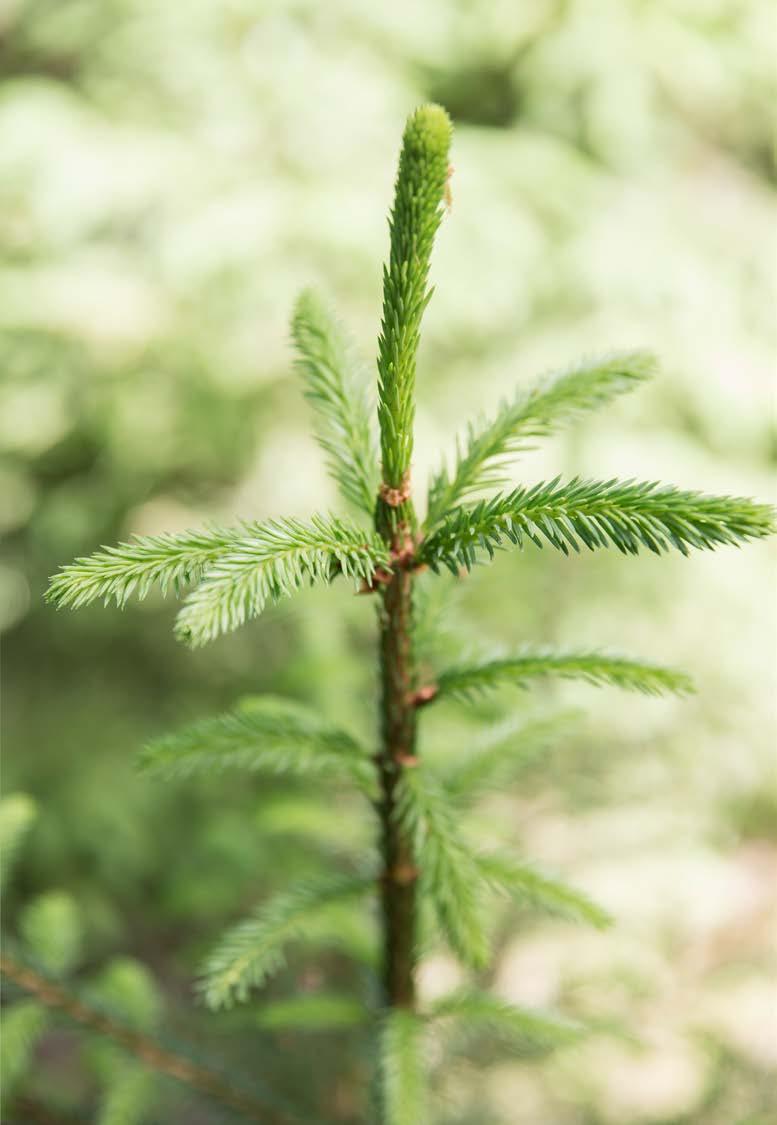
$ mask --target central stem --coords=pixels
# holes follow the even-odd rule
[[[380,612],[381,716],[381,750],[378,761],[381,796],[379,808],[381,821],[383,868],[382,881],[382,905],[384,948],[383,972],[384,1000],[389,1007],[415,1008],[416,888],[418,874],[414,864],[412,843],[397,816],[397,788],[404,769],[412,768],[416,747],[416,709],[412,697],[414,682],[412,625],[412,572],[399,563],[394,569],[383,594]]]
[[[403,771],[416,765],[416,712],[413,651],[412,562],[417,526],[410,490],[415,404],[416,359],[423,313],[429,298],[428,278],[432,246],[440,222],[449,169],[451,122],[441,106],[422,106],[409,117],[404,132],[390,220],[390,256],[384,271],[382,324],[378,344],[378,414],[381,444],[381,482],[375,512],[375,525],[391,555],[392,566],[380,581],[381,746],[377,759],[380,788],[379,808],[383,862],[382,901],[384,948],[384,1001],[389,1008],[414,1010],[418,879],[410,835],[397,814]]]

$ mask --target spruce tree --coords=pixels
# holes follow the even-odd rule
[[[420,629],[414,597],[422,570],[465,572],[502,550],[550,547],[564,553],[615,548],[625,555],[713,548],[768,536],[776,527],[773,509],[745,498],[706,495],[648,481],[559,479],[503,491],[504,464],[563,425],[641,385],[656,369],[654,358],[642,352],[613,353],[543,378],[470,426],[451,466],[442,466],[430,482],[424,517],[417,514],[412,476],[416,365],[422,316],[431,295],[428,277],[434,238],[445,213],[449,189],[451,122],[442,107],[426,104],[412,114],[405,125],[390,221],[390,254],[383,275],[383,312],[377,351],[377,434],[370,411],[370,394],[343,330],[316,294],[304,292],[291,319],[298,369],[330,471],[353,515],[273,520],[131,539],[65,566],[52,580],[48,596],[57,606],[83,606],[97,599],[123,606],[131,596],[145,597],[154,586],[183,597],[175,633],[191,647],[204,645],[308,585],[348,579],[373,599],[377,613],[377,675],[380,686],[376,746],[362,745],[347,729],[293,700],[261,696],[153,742],[143,753],[144,767],[166,777],[227,769],[269,774],[310,775],[360,791],[375,816],[376,855],[288,888],[222,937],[204,964],[199,987],[207,1005],[217,1009],[253,999],[282,963],[289,943],[320,930],[319,922],[340,904],[374,898],[378,904],[382,939],[379,999],[372,1013],[378,1051],[378,1114],[384,1125],[417,1125],[434,1117],[425,1099],[424,1040],[436,1024],[463,1024],[471,1037],[481,1030],[536,1052],[573,1041],[586,1030],[561,1015],[516,1007],[475,988],[466,988],[423,1008],[416,990],[426,905],[456,956],[473,971],[485,968],[491,955],[481,908],[484,896],[494,892],[601,927],[610,923],[606,912],[583,894],[509,855],[470,847],[459,820],[491,782],[509,772],[511,757],[558,733],[555,721],[519,724],[464,762],[446,769],[425,762],[418,726],[423,710],[455,697],[468,701],[502,684],[529,687],[539,677],[561,677],[655,695],[690,691],[685,673],[614,653],[528,647],[499,658],[441,668],[431,679],[421,678],[417,656]]]

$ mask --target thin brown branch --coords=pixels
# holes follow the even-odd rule
[[[4,953],[0,955],[0,972],[47,1007],[60,1011],[74,1022],[101,1036],[109,1039],[152,1069],[178,1081],[198,1092],[212,1098],[248,1119],[267,1125],[287,1125],[289,1119],[266,1107],[251,1096],[233,1088],[218,1074],[165,1047],[152,1038],[133,1029],[85,1003],[72,993]]]

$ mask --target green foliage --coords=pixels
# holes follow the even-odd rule
[[[435,569],[444,564],[455,573],[462,567],[469,569],[478,561],[478,552],[485,552],[490,559],[505,539],[522,548],[525,535],[540,548],[544,541],[566,554],[572,549],[616,546],[622,553],[636,555],[642,546],[659,555],[673,547],[685,555],[690,547],[711,549],[720,545],[738,543],[771,535],[775,528],[774,512],[769,506],[741,498],[709,496],[652,483],[582,481],[578,477],[563,485],[558,479],[529,488],[519,488],[506,495],[498,495],[473,506],[455,508],[421,546],[420,559]]]
[[[414,636],[417,667],[422,670],[438,665],[442,659],[450,659],[451,653],[466,647],[467,635],[461,619],[460,604],[461,587],[457,580],[429,572],[421,572],[416,578],[414,594]]]
[[[397,1009],[385,1014],[381,1022],[379,1046],[380,1050],[379,1061],[381,1120],[387,1125],[415,1125],[428,1120],[426,1081],[426,1063],[423,1050],[424,1022],[411,1012],[403,1009]]]
[[[37,816],[37,806],[30,796],[22,792],[6,796],[0,802],[0,888],[4,887],[17,853],[29,829]]]
[[[140,1064],[109,1041],[97,1037],[92,1045],[92,1056],[102,1085],[102,1095],[96,1120],[97,1125],[139,1125],[155,1118],[151,1116],[157,1097],[159,1083],[152,1070]],[[132,957],[117,957],[105,964],[90,983],[88,995],[99,1011],[108,1013],[126,1026],[138,1032],[149,1033],[157,1029],[161,1019],[163,1004],[156,981],[144,965]]]
[[[162,1001],[157,984],[148,969],[140,961],[130,957],[116,957],[105,965],[91,983],[90,994],[100,1005],[134,1028],[143,1031],[153,1030],[159,1022],[162,1010]]]
[[[47,597],[59,606],[79,607],[98,599],[123,606],[133,593],[144,599],[156,584],[165,592],[172,586],[178,594],[185,583],[200,582],[186,600],[177,620],[176,634],[195,648],[235,628],[262,611],[265,605],[289,596],[307,584],[330,581],[339,574],[369,583],[377,567],[388,563],[384,547],[377,537],[346,520],[316,516],[307,524],[291,519],[241,525],[237,528],[144,537],[105,550],[63,568],[52,580]]]
[[[162,1000],[155,980],[143,964],[131,957],[117,957],[105,965],[89,985],[89,998],[103,1011],[120,1020],[123,1025],[145,1034],[158,1028],[162,1012]],[[152,1071],[136,1062],[109,1042],[98,1039],[92,1052],[100,1070],[103,1093],[96,1122],[100,1125],[140,1125],[148,1120],[157,1097],[158,1082]]]
[[[64,976],[74,968],[81,954],[82,942],[82,926],[78,908],[70,895],[61,891],[50,891],[36,898],[24,908],[20,920],[21,934],[38,964],[50,975],[56,977]]]
[[[15,1087],[30,1065],[32,1054],[38,1041],[48,1026],[48,1014],[45,1008],[35,1001],[22,1001],[3,1009],[2,1032],[0,1039],[0,1104],[5,1106],[9,1103]]]
[[[692,684],[688,676],[678,671],[613,654],[592,652],[567,652],[549,650],[527,650],[516,655],[475,664],[445,669],[438,678],[436,698],[457,697],[466,700],[503,685],[523,686],[530,680],[552,676],[583,681],[596,686],[611,685],[649,695],[659,695],[668,693],[683,694],[692,690]]]
[[[356,525],[339,519],[315,516],[309,524],[287,519],[265,523],[252,536],[237,543],[208,570],[199,586],[190,594],[177,618],[175,633],[193,647],[198,647],[239,626],[262,611],[265,606],[290,596],[307,584],[328,583],[338,574],[370,584],[377,567],[388,563],[385,549],[377,538]]]
[[[482,854],[476,857],[476,863],[481,875],[492,887],[537,910],[587,923],[598,929],[607,928],[612,922],[611,916],[601,907],[580,891],[542,873],[530,865],[519,863],[509,856]]]
[[[534,440],[551,434],[562,424],[580,414],[597,408],[619,395],[635,388],[655,371],[656,359],[648,353],[634,352],[616,354],[592,360],[541,380],[528,389],[519,390],[512,402],[504,402],[492,421],[481,420],[477,425],[470,424],[464,449],[458,449],[455,469],[450,477],[444,467],[433,478],[430,485],[426,527],[433,528],[455,504],[459,503],[474,491],[503,483],[502,467],[506,458],[529,449]]]
[[[581,1025],[550,1013],[519,1007],[490,994],[474,990],[461,990],[437,1001],[431,1008],[430,1017],[434,1020],[450,1020],[459,1032],[471,1040],[486,1036],[498,1040],[522,1054],[545,1052],[575,1042],[585,1031]]]
[[[175,777],[237,769],[261,773],[345,777],[370,794],[375,790],[374,769],[365,751],[350,735],[329,723],[309,708],[295,701],[268,696],[261,696],[245,700],[237,711],[201,721],[179,732],[164,736],[147,745],[142,755],[143,766],[168,777]]]
[[[309,913],[305,925],[304,944],[306,949],[335,950],[353,963],[354,967],[364,971],[368,979],[373,979],[379,968],[379,935],[376,928],[374,914],[371,908],[365,909],[356,888],[354,894],[332,899],[328,905]],[[366,882],[367,889],[374,889],[376,880],[372,879]],[[371,856],[373,851],[372,840],[364,851]]]
[[[325,873],[287,888],[283,871],[276,876],[281,888],[251,917],[230,929],[204,964],[200,988],[208,1007],[220,1010],[245,999],[283,965],[289,942],[331,939],[372,969],[371,935],[353,921],[355,899],[379,888],[384,964],[379,1005],[381,1112],[385,1125],[408,1125],[429,1119],[424,1100],[423,1022],[415,998],[418,914],[432,904],[448,942],[466,966],[485,969],[490,953],[480,909],[481,893],[490,888],[536,908],[603,928],[609,916],[585,895],[515,859],[469,851],[460,812],[489,785],[505,783],[559,734],[560,719],[528,720],[497,731],[479,753],[435,775],[416,753],[417,708],[438,696],[468,699],[504,684],[522,685],[548,675],[657,694],[690,691],[690,680],[680,672],[606,653],[537,649],[444,670],[434,682],[418,685],[417,648],[425,630],[423,657],[439,649],[447,611],[425,613],[428,629],[415,631],[412,592],[423,569],[461,571],[504,544],[549,543],[563,553],[614,546],[625,554],[716,547],[764,537],[775,529],[773,510],[751,500],[703,495],[652,482],[555,480],[470,502],[473,492],[501,483],[504,461],[575,416],[610,401],[648,376],[654,361],[644,353],[628,353],[570,369],[505,403],[493,419],[472,425],[451,474],[443,469],[432,480],[426,536],[418,534],[410,488],[416,363],[434,237],[439,226],[449,175],[450,120],[440,106],[422,106],[407,121],[397,175],[377,358],[381,472],[377,472],[365,399],[340,329],[312,294],[302,294],[291,326],[307,395],[317,411],[317,433],[344,498],[374,518],[370,529],[338,518],[287,519],[136,539],[65,567],[52,581],[48,597],[57,604],[79,606],[100,598],[123,606],[130,595],[194,585],[177,619],[176,633],[195,647],[232,630],[306,585],[349,576],[377,601],[381,644],[381,745],[376,755],[299,704],[267,697],[150,744],[144,764],[170,777],[233,768],[315,780],[342,776],[373,798],[383,867],[367,874]],[[467,989],[432,1006],[431,1021],[503,1042],[520,1053],[537,1053],[573,1042],[584,1032],[577,1024]],[[264,1008],[264,1028],[326,1026],[356,1013],[324,996]],[[111,987],[139,1027],[156,1018],[126,966]],[[130,1080],[124,1101],[118,1093],[116,1114],[132,1114],[135,1088]],[[326,658],[337,651],[328,635],[321,642]]]
[[[156,585],[164,595],[171,587],[178,595],[186,584],[198,582],[209,566],[244,540],[251,540],[257,533],[261,534],[260,525],[245,524],[237,528],[215,528],[150,536],[135,536],[128,542],[106,548],[90,557],[80,558],[62,569],[52,578],[47,594],[48,600],[60,607],[79,608],[97,600],[123,607],[132,595],[144,600]]]
[[[287,1030],[310,1031],[345,1029],[365,1024],[369,1019],[370,1013],[361,1002],[350,996],[329,992],[315,992],[291,997],[264,1004],[257,1014],[257,1025],[268,1030]]]
[[[425,767],[419,765],[403,772],[396,813],[412,840],[416,862],[421,874],[423,888],[433,902],[441,926],[455,952],[466,963],[476,968],[482,967],[488,962],[489,948],[479,911],[478,890],[482,880],[474,857],[462,842],[460,827],[446,794],[436,783]]]
[[[330,800],[321,801],[321,789],[313,775],[313,782],[304,792],[298,784],[284,790],[268,792],[257,810],[254,822],[263,839],[271,846],[302,846],[308,855],[313,848],[318,854],[332,856],[362,854],[372,843],[371,825],[366,817],[344,817],[344,803],[349,802],[351,786],[330,788]],[[374,775],[369,778],[372,792],[375,788]]]
[[[309,880],[265,903],[252,917],[238,924],[227,933],[203,966],[200,988],[208,1005],[214,1009],[229,1007],[236,1001],[246,1001],[252,988],[258,987],[284,964],[284,949],[287,943],[305,936],[311,922],[331,905],[362,894],[374,885],[374,876],[346,876],[337,874]]]
[[[315,408],[318,441],[328,456],[328,466],[345,499],[370,517],[373,511],[379,480],[377,457],[372,436],[369,406],[364,384],[364,374],[353,359],[353,351],[341,328],[316,294],[306,289],[298,298],[292,318],[292,334],[298,353],[297,367],[305,385],[305,394]]]
[[[149,1119],[148,1115],[156,1097],[156,1084],[153,1075],[137,1064],[122,1061],[116,1067],[105,1090],[95,1125],[139,1125]]]
[[[391,242],[389,264],[384,270],[384,293],[381,331],[378,342],[378,415],[380,426],[383,481],[389,488],[402,489],[411,464],[413,448],[414,397],[416,361],[422,315],[432,293],[426,289],[433,241],[441,220],[443,199],[448,175],[448,158],[451,136],[451,122],[440,106],[430,105],[418,109],[409,117],[404,133],[390,224]]]
[[[500,789],[510,784],[546,752],[559,742],[579,718],[579,712],[569,708],[555,714],[530,717],[511,717],[495,725],[468,746],[467,752],[444,768],[442,779],[449,800],[471,804],[488,791]]]
[[[241,1082],[226,1081],[219,1072],[197,1062],[190,1049],[172,1049],[147,1031],[157,1023],[160,1005],[154,981],[142,965],[130,958],[120,958],[108,965],[91,985],[90,994],[60,984],[4,951],[1,965],[3,976],[34,997],[45,1014],[50,1010],[61,1015],[87,1035],[82,1054],[105,1091],[98,1120],[135,1122],[144,1119],[156,1092],[150,1072],[161,1074],[187,1086],[190,1090],[218,1102],[250,1120],[265,1121],[272,1107],[281,1104],[273,1097],[254,1097]],[[14,1079],[29,1056],[28,1041],[36,1025],[26,1016],[7,1045],[8,1072]],[[37,1103],[30,1102],[38,1117]],[[4,1085],[3,1092],[7,1097],[9,1088]]]

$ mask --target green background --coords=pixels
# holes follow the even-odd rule
[[[0,489],[4,792],[29,792],[39,807],[5,903],[5,927],[13,934],[39,894],[65,891],[82,931],[72,979],[91,985],[120,958],[137,958],[154,974],[165,1031],[329,1120],[363,1121],[369,1055],[360,1030],[289,1032],[260,1026],[266,998],[334,989],[362,996],[363,978],[342,955],[301,949],[252,1007],[215,1017],[192,1003],[191,978],[224,926],[296,876],[368,845],[369,828],[344,796],[230,777],[160,786],[135,770],[135,752],[147,737],[228,706],[243,693],[269,690],[311,701],[356,729],[371,733],[373,608],[345,587],[307,593],[204,651],[188,652],[172,639],[173,605],[156,598],[124,610],[55,611],[41,601],[47,578],[62,562],[128,535],[337,507],[293,369],[287,322],[298,289],[318,285],[334,303],[373,371],[388,209],[403,118],[422,99],[443,101],[455,120],[453,208],[439,235],[419,366],[415,480],[421,485],[470,417],[536,374],[612,348],[651,347],[663,361],[658,379],[515,465],[516,483],[563,473],[646,478],[767,499],[772,494],[775,258],[774,18],[761,0],[627,0],[269,3],[252,0],[4,0],[0,4]],[[762,544],[688,558],[506,554],[461,584],[455,616],[471,646],[536,642],[613,647],[690,670],[699,689],[690,700],[656,701],[564,686],[556,695],[587,710],[567,742],[482,811],[484,840],[506,840],[595,895],[619,920],[605,935],[505,913],[494,919],[497,958],[488,983],[513,1002],[554,1005],[599,1022],[604,1030],[576,1049],[528,1065],[495,1052],[432,1067],[445,1123],[550,1121],[557,1125],[752,1125],[772,1119],[776,1036],[774,932],[777,834],[774,551]],[[95,1114],[107,1070],[71,1032],[47,1037],[24,1089],[77,1114]],[[218,1112],[168,1089],[148,1120],[216,1122]],[[428,725],[438,752],[464,749],[471,732],[461,711]],[[452,960],[433,950],[422,976],[429,997],[459,980]],[[496,718],[517,702],[508,692],[491,709]]]

